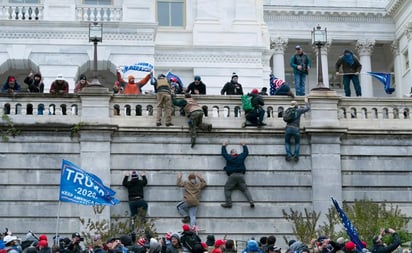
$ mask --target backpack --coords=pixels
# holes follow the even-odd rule
[[[246,112],[248,112],[252,110],[253,110],[252,101],[251,103],[252,97],[247,95],[242,95],[241,98],[242,105],[242,109]]]
[[[290,123],[294,121],[297,117],[297,112],[295,107],[290,107],[284,112],[283,116],[283,120],[287,123]]]
[[[204,250],[201,244],[200,238],[194,233],[190,234],[189,234],[181,238],[183,246],[187,248],[191,253],[202,253]]]

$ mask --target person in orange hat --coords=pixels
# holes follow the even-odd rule
[[[142,87],[149,81],[152,74],[152,72],[151,72],[144,77],[144,78],[137,82],[135,82],[135,78],[133,75],[129,75],[128,78],[127,84],[126,84],[124,89],[123,94],[128,95],[140,95],[142,92]],[[122,77],[121,73],[118,70],[117,72],[117,78],[120,83],[126,83],[126,82]]]

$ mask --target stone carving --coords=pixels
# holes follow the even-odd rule
[[[363,40],[358,40],[355,47],[359,54],[360,55],[362,56],[365,55],[367,56],[368,54],[370,56],[372,54],[375,43],[375,40],[365,39],[361,39]]]

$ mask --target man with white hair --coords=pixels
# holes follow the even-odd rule
[[[305,107],[300,108],[297,101],[291,101],[291,107],[287,109],[284,113],[284,119],[287,123],[285,130],[285,141],[286,157],[286,161],[292,161],[292,157],[296,163],[299,159],[300,143],[300,119],[301,115],[310,110],[310,105],[306,96],[305,99]],[[291,138],[294,137],[295,149],[293,155],[291,152]],[[293,113],[293,117],[290,121],[285,119],[285,117],[289,112],[287,111],[291,111]]]

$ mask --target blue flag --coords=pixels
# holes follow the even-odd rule
[[[182,80],[181,81],[180,77],[169,71],[169,72],[166,73],[166,77],[168,81],[169,79],[169,82],[171,78],[175,78],[177,81],[177,82],[182,89],[184,86]]]
[[[370,72],[366,72],[377,79],[384,85],[384,89],[387,94],[392,94],[395,90],[395,89],[390,87],[391,85],[391,73],[386,73]]]
[[[336,200],[332,197],[332,200],[335,207],[340,217],[345,228],[347,234],[352,242],[355,243],[356,247],[359,252],[362,252],[362,250],[364,247],[358,236],[357,230],[356,229],[344,212],[341,208]]]
[[[76,165],[68,161],[63,160],[62,165],[60,185],[60,193],[59,200],[64,202],[68,202],[85,205],[116,205],[120,201],[113,197],[116,193],[108,187],[103,184],[102,180],[95,175],[87,172],[80,168]]]
[[[129,71],[134,71],[151,72],[153,69],[153,65],[149,63],[145,62],[139,62],[132,65],[122,67],[121,71],[124,73],[128,72]]]

